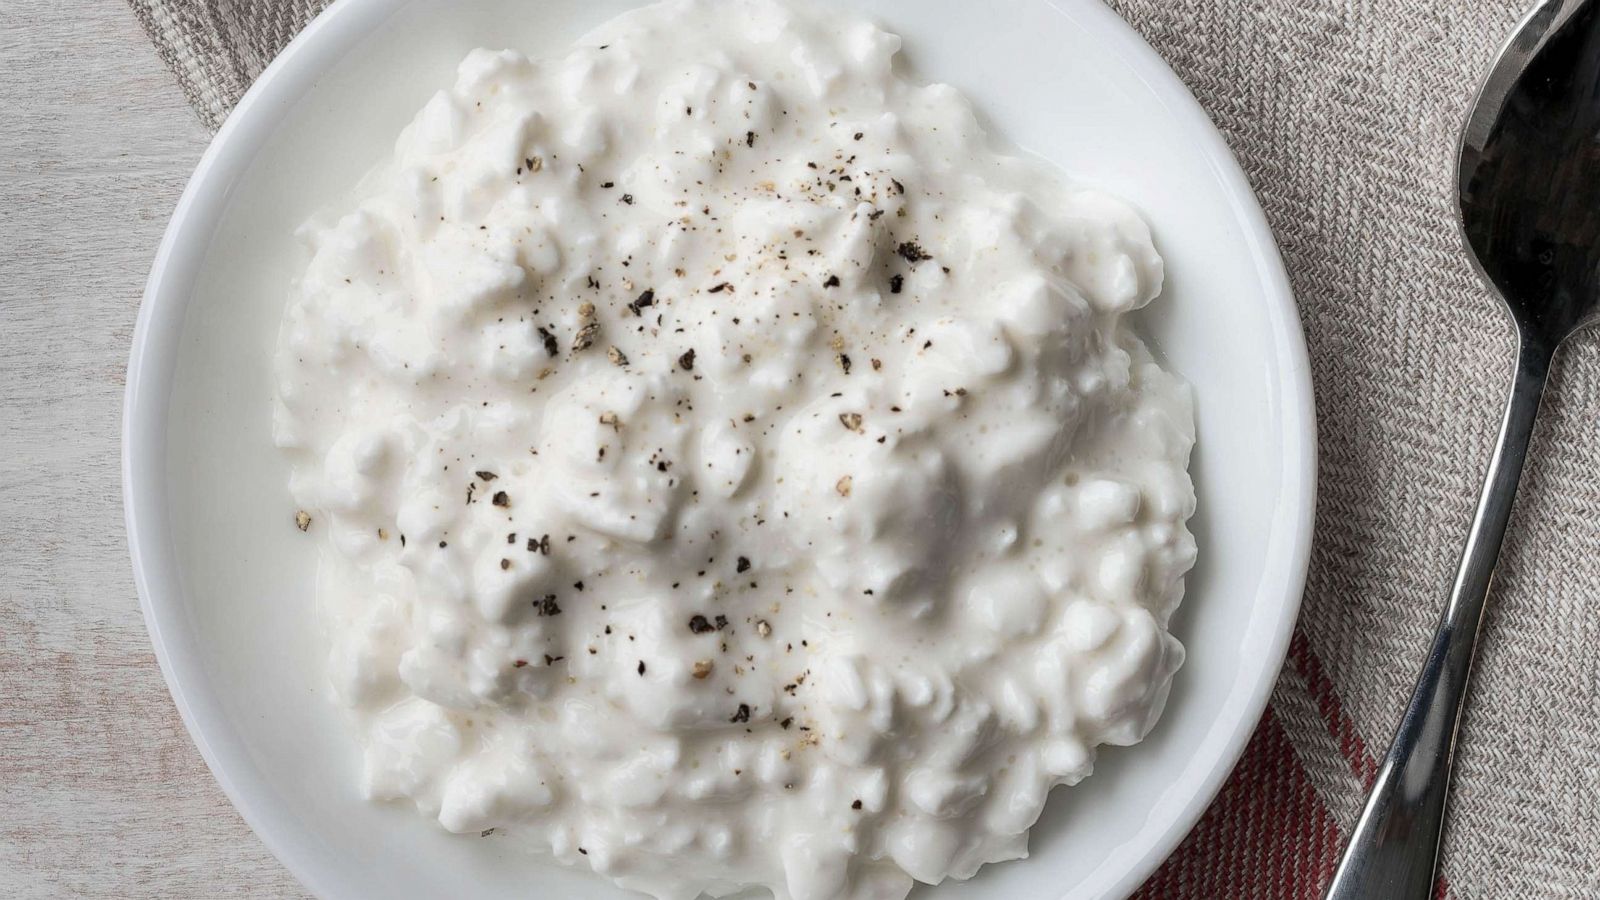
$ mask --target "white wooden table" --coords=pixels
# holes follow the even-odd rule
[[[179,721],[150,648],[131,581],[120,503],[119,432],[127,349],[149,263],[180,190],[209,140],[122,0],[0,0],[0,897],[206,898],[217,897],[301,898],[307,895],[248,829],[213,781]]]

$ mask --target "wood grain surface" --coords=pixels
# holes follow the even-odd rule
[[[151,651],[131,579],[120,502],[119,433],[127,350],[145,278],[168,216],[208,139],[124,3],[107,0],[3,0],[0,4],[0,898],[301,898],[307,895],[250,831],[216,785],[180,722]]]

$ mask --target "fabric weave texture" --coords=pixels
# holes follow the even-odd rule
[[[1227,139],[1251,180],[1283,252],[1311,350],[1320,444],[1319,499],[1313,555],[1301,620],[1270,705],[1242,761],[1196,829],[1137,896],[1141,898],[1316,898],[1325,884],[1413,682],[1445,597],[1499,421],[1511,367],[1512,331],[1497,302],[1474,274],[1457,236],[1452,188],[1458,128],[1483,70],[1525,9],[1515,0],[1108,0],[1184,79]],[[1581,335],[1557,359],[1497,577],[1461,736],[1439,894],[1459,898],[1600,897],[1600,354],[1594,335]],[[214,130],[272,57],[326,4],[321,0],[128,0],[202,122]]]

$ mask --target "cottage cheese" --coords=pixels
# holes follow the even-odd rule
[[[862,20],[763,0],[675,0],[615,19],[559,60],[474,50],[345,208],[304,228],[313,253],[284,316],[275,435],[293,461],[292,493],[325,543],[318,594],[330,641],[329,674],[363,748],[362,789],[374,799],[407,801],[457,834],[491,830],[662,899],[767,886],[781,898],[902,898],[910,888],[1022,856],[1049,789],[1089,775],[1098,745],[1138,742],[1158,717],[1184,650],[1165,629],[1193,560],[1190,395],[1128,330],[1124,315],[1157,296],[1163,271],[1145,224],[1121,202],[1066,183],[1039,163],[997,153],[955,89],[907,82],[892,67],[901,40]]]

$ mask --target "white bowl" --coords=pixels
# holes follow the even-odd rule
[[[323,685],[321,644],[312,603],[313,556],[293,528],[284,467],[270,442],[270,356],[298,252],[290,235],[305,215],[353,184],[472,46],[513,46],[536,54],[556,51],[630,0],[340,0],[268,68],[217,135],[179,203],[153,267],[132,345],[124,426],[124,500],[136,581],[156,652],[184,722],[224,790],[262,839],[313,892],[324,898],[605,898],[629,896],[595,879],[523,856],[506,839],[452,837],[410,810],[367,804],[355,792],[356,749]],[[1174,629],[1190,651],[1164,718],[1137,748],[1105,748],[1093,778],[1054,796],[1033,838],[1033,859],[986,868],[974,881],[921,890],[918,897],[1101,898],[1133,891],[1189,830],[1231,769],[1262,713],[1293,628],[1307,564],[1314,495],[1314,425],[1307,357],[1290,288],[1262,214],[1223,141],[1176,77],[1126,25],[1094,0],[1018,0],[1003,9],[964,0],[858,0],[857,5],[906,38],[907,60],[917,78],[950,82],[965,91],[1006,138],[1050,158],[1078,178],[1130,199],[1148,217],[1167,262],[1168,290],[1143,321],[1144,332],[1197,391],[1200,439],[1192,464],[1201,504],[1193,524],[1202,551]]]

